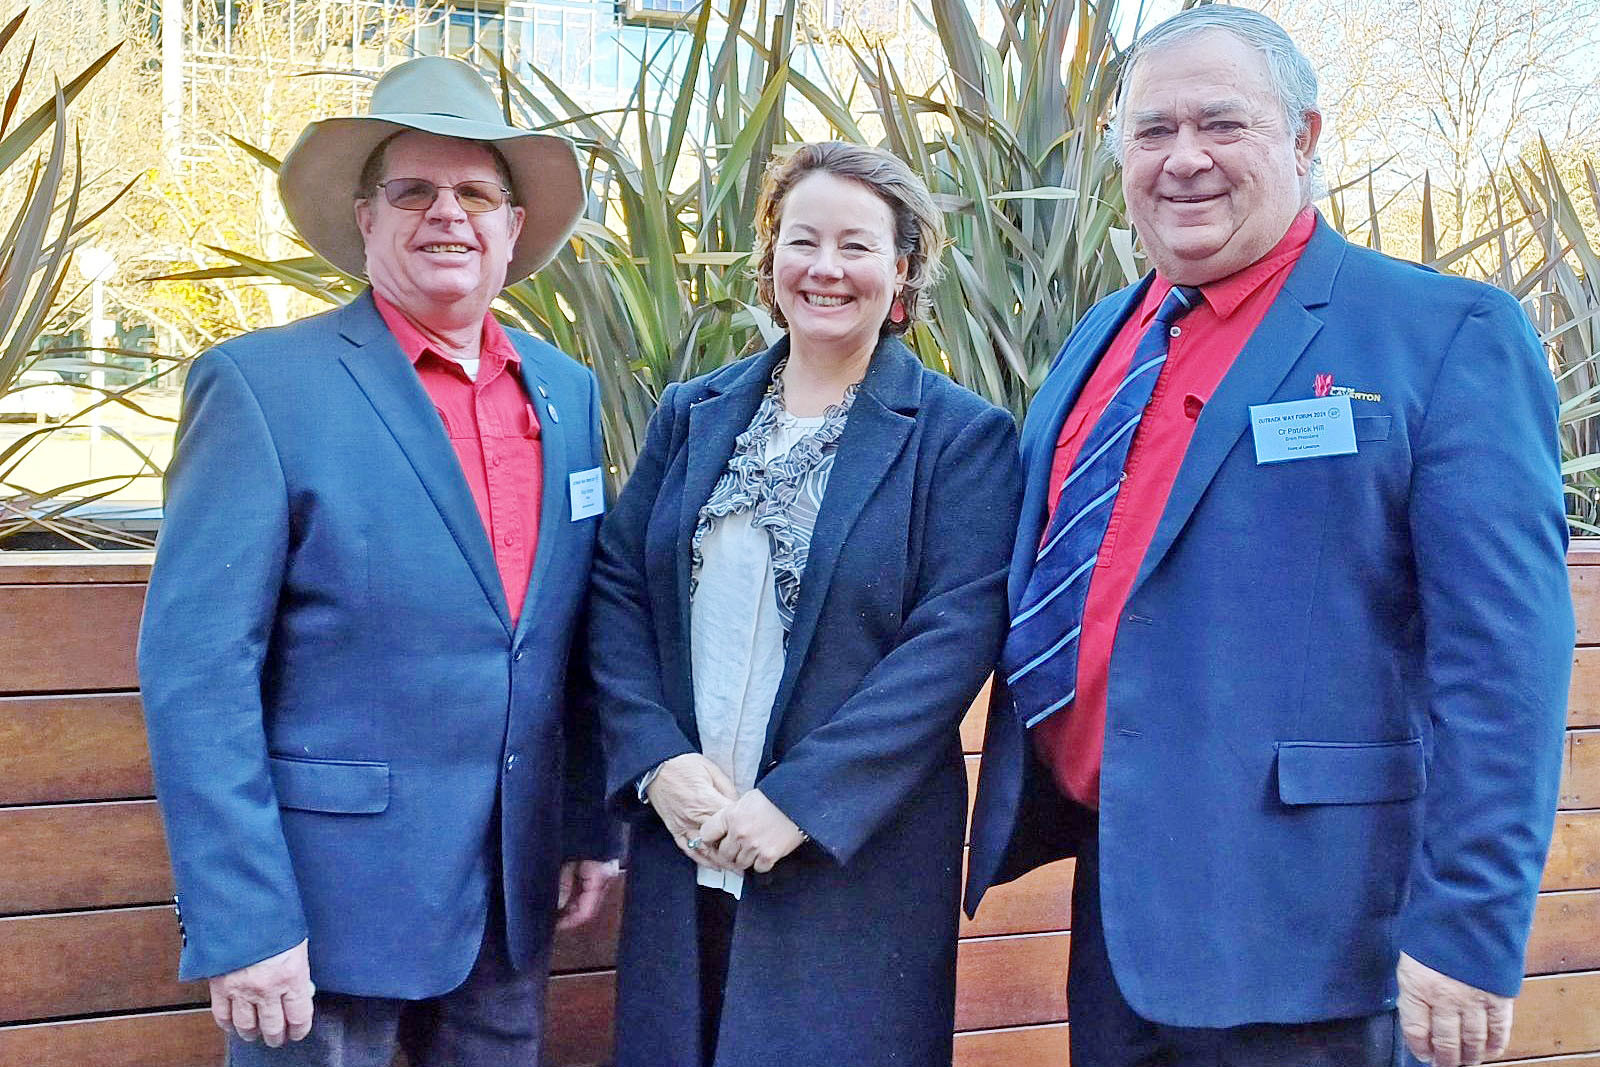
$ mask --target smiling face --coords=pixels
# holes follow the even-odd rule
[[[1304,182],[1312,163],[1321,122],[1315,111],[1307,115],[1307,128],[1297,140],[1288,124],[1262,53],[1229,32],[1207,31],[1163,47],[1138,59],[1124,100],[1123,187],[1129,214],[1153,263],[1162,274],[1177,284],[1200,285],[1232,274],[1263,257],[1276,245],[1306,202]]]
[[[426,179],[441,189],[430,208],[420,211],[403,210],[388,204],[381,190],[356,204],[356,219],[364,239],[367,274],[374,291],[424,326],[455,327],[481,320],[493,299],[504,286],[507,266],[523,223],[524,209],[506,204],[482,215],[465,212],[450,187],[468,180],[487,180],[499,186],[502,182],[489,148],[476,143],[413,132],[393,138],[384,153],[383,181],[397,177]]]
[[[817,170],[796,182],[783,199],[773,252],[773,295],[789,326],[792,349],[798,353],[813,352],[832,359],[871,355],[897,290],[907,278],[907,261],[895,253],[893,212],[888,203],[863,183]]]

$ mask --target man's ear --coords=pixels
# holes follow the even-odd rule
[[[1309,174],[1316,158],[1316,149],[1320,136],[1323,121],[1321,113],[1315,110],[1311,110],[1304,113],[1305,128],[1296,140],[1295,149],[1297,172],[1302,178]]]
[[[371,218],[371,208],[369,200],[365,198],[360,198],[355,201],[354,210],[358,229],[364,238],[370,236]]]

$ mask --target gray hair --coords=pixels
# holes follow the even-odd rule
[[[1126,92],[1136,66],[1149,54],[1209,31],[1225,31],[1258,51],[1265,61],[1271,83],[1296,142],[1308,130],[1307,114],[1321,112],[1318,103],[1318,79],[1311,64],[1282,27],[1266,15],[1247,8],[1213,3],[1189,8],[1161,22],[1138,39],[1132,47],[1124,65],[1114,113],[1103,142],[1117,162],[1122,164]],[[1316,174],[1316,166],[1308,177],[1308,191]]]

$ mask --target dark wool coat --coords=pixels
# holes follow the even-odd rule
[[[1021,500],[1015,425],[1010,415],[923,366],[898,339],[881,341],[848,417],[813,537],[757,787],[813,838],[766,875],[748,877],[734,933],[716,1067],[947,1066],[951,1059],[958,896],[966,795],[958,724],[995,660],[1006,627],[1005,578]],[[616,1067],[696,1067],[700,1056],[694,869],[654,814],[637,805],[637,779],[665,759],[698,749],[690,668],[689,543],[698,515],[788,346],[782,341],[766,352],[665,391],[632,477],[602,529],[592,589],[591,638],[613,805],[640,815],[634,830],[619,966]]]

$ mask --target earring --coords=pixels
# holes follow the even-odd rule
[[[897,294],[891,306],[889,316],[889,320],[896,325],[903,324],[907,318],[907,312],[902,298]]]

